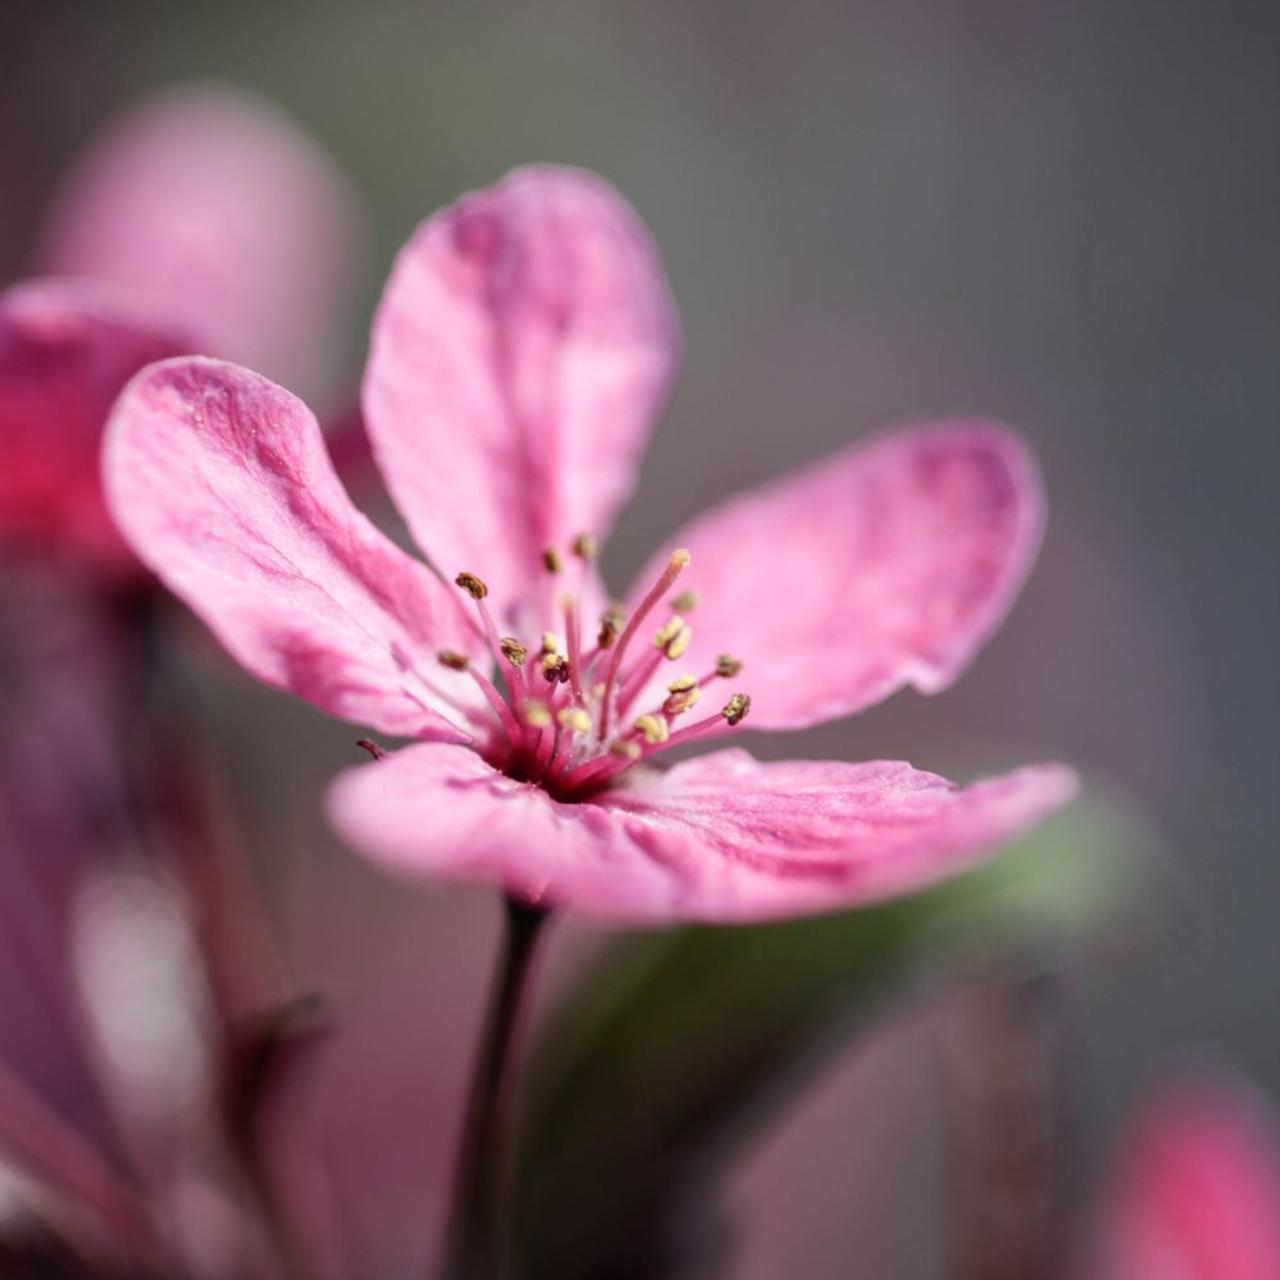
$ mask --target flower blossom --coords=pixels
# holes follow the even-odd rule
[[[1102,1204],[1093,1258],[1077,1274],[1084,1280],[1266,1280],[1280,1274],[1280,1133],[1259,1095],[1242,1082],[1222,1073],[1202,1079],[1165,1084],[1146,1104],[1123,1145]]]
[[[375,860],[409,875],[493,881],[522,901],[568,906],[621,922],[754,920],[852,905],[909,890],[960,869],[1064,803],[1075,789],[1068,769],[1042,765],[962,788],[902,763],[758,762],[739,748],[722,749],[664,768],[658,758],[673,747],[724,742],[743,728],[794,729],[858,711],[907,684],[931,693],[950,684],[1003,616],[1029,568],[1040,537],[1044,509],[1033,459],[1005,428],[964,420],[901,430],[852,447],[711,510],[665,543],[620,602],[611,603],[597,569],[597,553],[634,482],[638,460],[677,363],[678,325],[656,253],[636,215],[604,181],[578,170],[529,167],[427,219],[399,255],[376,316],[362,405],[375,456],[392,496],[432,569],[403,552],[352,507],[325,452],[316,420],[299,399],[251,371],[203,357],[164,360],[136,376],[113,411],[103,462],[111,512],[137,553],[201,617],[247,670],[336,716],[419,741],[338,778],[329,813],[344,838]]]
[[[106,514],[100,491],[101,432],[111,405],[129,378],[147,363],[182,352],[202,351],[248,360],[291,382],[318,385],[320,369],[332,369],[334,339],[353,274],[353,249],[360,241],[353,199],[337,169],[304,134],[268,105],[234,90],[184,86],[153,95],[108,130],[71,169],[47,219],[35,257],[39,275],[0,291],[0,439],[6,460],[0,471],[0,543],[85,567],[109,581],[136,573],[137,565]]]

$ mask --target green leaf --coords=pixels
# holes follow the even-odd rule
[[[528,1104],[513,1184],[510,1222],[518,1275],[562,1280],[654,1277],[671,1274],[673,1263],[704,1247],[713,1182],[739,1144],[773,1117],[797,1085],[909,983],[962,962],[996,955],[1075,952],[1117,921],[1135,899],[1153,845],[1146,831],[1121,809],[1083,800],[1019,845],[972,873],[912,897],[849,913],[762,926],[686,929],[623,936],[607,948],[552,1020],[534,1055]]]

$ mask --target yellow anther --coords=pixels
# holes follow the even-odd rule
[[[680,613],[686,613],[695,609],[700,602],[701,596],[696,590],[689,589],[679,593],[670,601],[670,605],[673,610]]]
[[[693,707],[700,699],[703,691],[695,685],[691,688],[671,693],[665,700],[663,704],[663,712],[669,716],[676,716]]]
[[[735,693],[722,709],[721,714],[730,726],[736,726],[746,717],[750,710],[751,700],[747,694]]]
[[[548,631],[543,633],[541,641],[541,647],[540,652],[543,656],[548,655],[558,654],[560,650],[559,640],[556,634]]]
[[[589,533],[584,532],[577,535],[573,541],[572,546],[573,554],[584,561],[595,559],[598,553],[598,543],[595,537]]]
[[[563,568],[563,560],[559,551],[553,547],[547,547],[542,554],[542,562],[547,572],[551,574],[559,574]]]
[[[610,752],[615,756],[631,761],[638,759],[641,754],[641,749],[637,743],[630,741],[619,739],[614,741],[610,747]]]
[[[522,710],[525,722],[530,726],[539,729],[548,727],[553,723],[550,710],[546,703],[540,699],[525,699]]]
[[[744,665],[742,661],[728,654],[722,654],[717,657],[715,670],[718,677],[731,678],[739,674]]]
[[[557,714],[557,720],[562,727],[576,732],[585,733],[590,731],[592,727],[592,720],[586,711],[579,707],[564,707]]]
[[[474,574],[467,572],[461,572],[456,576],[455,583],[469,594],[476,601],[484,599],[488,593],[488,588],[486,583]]]
[[[447,668],[457,671],[466,671],[469,666],[469,660],[465,655],[451,650],[440,650],[437,656],[440,663]]]
[[[683,675],[670,682],[667,686],[668,692],[675,694],[686,692],[696,687],[698,682],[695,677],[688,675]]]
[[[678,548],[671,554],[669,562],[671,568],[679,572],[686,568],[690,563],[692,558],[691,553],[688,549],[682,548]]]
[[[692,638],[692,629],[687,625],[683,625],[677,634],[665,648],[665,655],[670,660],[677,660],[683,656],[688,649]]]
[[[504,637],[499,641],[499,646],[505,658],[515,667],[522,667],[528,658],[528,648],[514,637]]]
[[[643,736],[647,744],[651,746],[659,745],[667,740],[669,736],[669,728],[665,718],[650,714],[646,714],[639,717],[634,723],[633,728]]]
[[[678,615],[673,615],[654,635],[654,644],[656,648],[665,650],[676,638],[685,625],[683,618]]]

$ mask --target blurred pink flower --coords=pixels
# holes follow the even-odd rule
[[[1226,1077],[1174,1084],[1152,1098],[1127,1138],[1102,1207],[1097,1257],[1081,1275],[1088,1280],[1271,1280],[1280,1274],[1280,1133],[1261,1100],[1242,1083]]]
[[[249,364],[305,395],[332,393],[346,313],[364,247],[361,213],[349,184],[331,160],[299,127],[268,102],[240,89],[198,84],[169,88],[148,97],[109,126],[68,173],[51,210],[36,263],[40,272],[102,280],[125,288],[158,319],[199,337],[202,352]]]
[[[227,89],[184,87],[156,94],[104,135],[73,169],[54,207],[38,257],[40,270],[54,277],[23,281],[0,295],[0,435],[6,458],[0,473],[0,541],[114,576],[136,572],[138,565],[110,523],[100,493],[99,441],[110,405],[133,372],[164,356],[196,350],[251,361],[294,385],[317,391],[336,367],[335,347],[362,242],[354,200],[338,171],[306,137],[264,101]]]
[[[950,874],[1067,801],[1076,785],[1068,769],[1043,765],[963,789],[901,763],[760,763],[733,749],[657,771],[649,763],[665,748],[724,737],[748,715],[762,728],[796,728],[857,711],[907,684],[932,693],[951,682],[1003,616],[1029,568],[1040,538],[1043,504],[1033,460],[1010,432],[985,422],[954,422],[889,433],[724,504],[673,537],[627,595],[585,633],[583,620],[608,600],[594,565],[597,546],[635,481],[636,463],[677,361],[677,323],[656,254],[635,214],[605,182],[577,170],[529,168],[425,221],[398,259],[375,322],[363,410],[382,474],[419,544],[473,601],[474,616],[442,579],[399,550],[352,507],[326,455],[315,419],[300,401],[256,374],[208,359],[171,359],[141,373],[122,396],[108,432],[104,471],[112,512],[137,553],[200,615],[248,670],[338,716],[424,741],[339,779],[331,796],[331,817],[352,844],[405,873],[498,881],[510,894],[626,921],[759,919],[867,902]],[[701,719],[690,714],[704,692],[746,670],[752,686]],[[672,590],[686,571],[707,598]],[[502,674],[505,697],[484,672],[491,660]]]
[[[0,537],[9,544],[38,548],[43,557],[65,558],[109,577],[137,572],[137,563],[107,514],[101,491],[99,456],[102,431],[112,404],[128,379],[148,362],[193,349],[191,342],[155,324],[151,316],[108,287],[85,281],[42,280],[14,286],[0,294],[0,435],[6,459],[0,470]]]

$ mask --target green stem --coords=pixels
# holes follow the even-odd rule
[[[443,1273],[445,1280],[495,1280],[500,1263],[499,1228],[509,1096],[510,1060],[528,990],[534,953],[548,911],[508,897],[506,901],[506,930],[504,950],[492,992],[485,1031],[475,1065],[457,1166]]]

